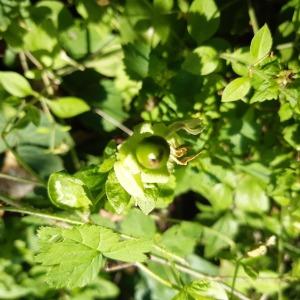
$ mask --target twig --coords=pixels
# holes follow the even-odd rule
[[[40,186],[46,186],[40,182],[35,181],[28,179],[20,177],[18,177],[2,173],[0,173],[0,178],[6,179],[9,180],[18,182],[22,183],[26,183],[35,185]]]
[[[25,56],[24,52],[20,52],[19,55],[20,63],[24,72],[27,72],[29,69],[28,64],[26,58],[26,54]]]
[[[68,217],[63,217],[48,213],[35,209],[24,207],[20,207],[20,204],[14,201],[7,197],[0,194],[0,200],[7,204],[16,207],[1,207],[2,210],[7,211],[25,214],[32,215],[43,218],[47,219],[61,222],[74,225],[82,225],[86,222],[71,219]],[[178,261],[176,262],[165,259],[153,254],[150,255],[150,260],[154,262],[176,268],[180,272],[187,274],[197,279],[204,279],[218,281],[228,293],[231,291],[231,287],[222,281],[222,279],[230,277],[210,276],[193,269],[189,266],[180,264]],[[173,284],[161,278],[146,267],[143,264],[137,263],[134,265],[146,273],[153,278],[159,281],[163,284],[171,288],[177,288]],[[243,300],[250,300],[247,296],[235,290],[234,289],[234,294],[238,299]],[[124,264],[119,268],[124,268],[132,266],[132,264]],[[133,238],[123,234],[120,235],[124,238]],[[109,272],[114,272],[111,268]],[[185,261],[181,257],[181,261]],[[175,254],[174,257],[178,258]],[[161,248],[158,245],[157,248]],[[270,278],[270,279],[274,280],[274,278]],[[163,253],[167,251],[162,251]],[[117,268],[114,270],[117,271]]]
[[[157,281],[166,286],[170,288],[180,290],[180,288],[176,285],[175,285],[168,281],[162,278],[148,268],[144,265],[138,262],[134,264],[142,271]]]
[[[27,164],[21,157],[8,143],[3,133],[2,135],[2,139],[6,147],[14,156],[19,164],[29,173],[38,180],[38,181],[41,185],[45,186],[45,183],[43,179]]]
[[[255,12],[253,5],[251,0],[248,0],[248,12],[250,20],[250,22],[252,26],[254,34],[259,30],[259,28]]]
[[[7,196],[0,194],[0,200],[4,203],[8,205],[12,206],[16,208],[20,208],[22,207],[21,204],[12,199]],[[6,207],[1,207],[1,210],[5,210]]]
[[[111,116],[105,112],[97,108],[93,110],[95,111],[94,112],[110,123],[112,124],[123,131],[124,132],[129,135],[132,135],[133,133],[133,131],[121,123]]]
[[[107,272],[114,272],[128,268],[135,266],[135,264],[133,263],[123,263],[125,264],[114,265],[116,266],[106,267],[104,270]]]
[[[69,224],[76,225],[83,225],[84,223],[80,221],[74,220],[72,220],[66,217],[63,217],[52,214],[47,213],[34,209],[19,206],[18,208],[15,202],[7,198],[2,195],[0,195],[0,200],[7,204],[16,207],[1,207],[1,211],[2,210],[10,212],[14,212],[28,215],[32,215],[38,217],[40,217],[46,219],[53,220]]]
[[[151,255],[150,258],[151,260],[160,264],[166,265],[173,266],[178,270],[182,272],[190,275],[198,279],[205,279],[218,281],[228,293],[229,292],[231,291],[231,287],[226,284],[227,283],[222,282],[220,277],[214,277],[205,275],[196,270],[193,269],[189,267],[183,266],[179,264],[175,263],[171,263],[168,261],[162,258],[158,257],[154,255]],[[241,300],[252,300],[246,296],[238,291],[234,290],[233,293],[235,296]]]
[[[48,73],[45,73],[43,65],[28,51],[26,51],[25,54],[32,63],[41,71],[42,71],[42,80],[46,89],[46,90],[49,95],[53,95],[54,93],[53,86],[52,88],[51,82],[47,74]]]
[[[235,286],[238,273],[240,265],[241,259],[238,259],[236,262],[236,263],[234,271],[232,283],[231,288],[230,296],[230,300],[233,300],[234,299],[235,291]]]

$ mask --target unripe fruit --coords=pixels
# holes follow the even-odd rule
[[[170,147],[166,140],[162,137],[158,136],[151,136],[145,138],[138,143],[136,151],[136,157],[139,164],[148,169],[159,169],[166,166],[168,160],[170,155]]]

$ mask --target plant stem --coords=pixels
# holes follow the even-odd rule
[[[80,221],[70,219],[66,217],[56,216],[58,215],[52,214],[51,214],[27,207],[22,207],[8,198],[2,195],[0,195],[0,200],[9,205],[13,206],[15,207],[1,207],[1,211],[2,210],[10,212],[13,212],[30,215],[56,221],[62,222],[74,225],[83,225],[84,223]]]
[[[231,288],[230,300],[231,300],[235,299],[232,297],[234,297],[235,287],[237,277],[240,265],[240,263],[241,259],[238,259],[235,266],[233,277]]]
[[[172,263],[166,260],[155,255],[151,255],[150,257],[151,261],[159,263],[159,264],[173,266],[178,270],[195,278],[200,279],[204,279],[218,281],[227,292],[232,292],[232,288],[222,281],[222,278],[218,277],[210,276],[204,274],[198,271],[186,266],[183,266],[177,263]],[[248,297],[241,293],[235,290],[233,292],[234,296],[241,300],[250,300]]]
[[[251,26],[252,24],[253,33],[255,34],[259,29],[259,28],[255,12],[253,5],[251,0],[246,1],[248,2],[248,13],[250,20]]]
[[[191,276],[195,278],[200,279],[217,280],[223,287],[227,292],[231,291],[230,286],[223,282],[220,277],[214,277],[203,274],[200,272],[189,267],[186,261],[182,258],[176,255],[171,253],[164,249],[156,245],[155,244],[154,249],[159,252],[163,255],[174,260],[175,262],[165,259],[153,254],[150,256],[150,260],[158,263],[163,265],[172,266],[178,270]],[[23,207],[18,203],[7,197],[0,194],[0,200],[9,205],[14,207],[1,207],[2,210],[7,211],[31,215],[47,219],[66,223],[74,225],[81,225],[85,224],[83,221],[75,220],[68,217],[64,217],[27,207]],[[145,266],[137,262],[136,266],[143,271],[153,278],[159,281],[163,284],[171,288],[178,288],[171,283],[161,278],[150,270]],[[250,299],[238,291],[234,291],[234,295],[241,300],[250,300]],[[122,234],[121,233],[121,237],[128,239],[133,239],[132,237]]]
[[[179,290],[181,289],[177,286],[166,280],[162,278],[158,275],[152,271],[144,265],[138,262],[134,264],[142,271],[157,281],[166,286],[170,288]]]
[[[2,194],[0,194],[0,200],[6,204],[11,206],[15,208],[21,208],[21,204],[10,198],[9,197]],[[1,210],[6,210],[6,207],[1,207]]]
[[[122,270],[128,268],[133,267],[136,265],[133,263],[122,263],[124,264],[119,264],[114,266],[108,267],[110,266],[105,267],[105,272],[114,272]]]
[[[280,219],[280,232],[277,238],[277,245],[278,255],[277,260],[278,268],[277,270],[279,277],[283,277],[282,276],[284,272],[283,253],[284,248],[283,243],[281,238],[283,229],[282,226],[282,210],[281,208],[279,217]],[[279,281],[278,288],[278,300],[282,300],[283,298],[281,281]]]
[[[6,179],[9,180],[18,182],[23,183],[33,184],[39,186],[46,186],[40,182],[35,181],[28,179],[14,176],[2,173],[0,173],[0,178]]]
[[[123,131],[125,133],[129,135],[130,137],[133,133],[133,131],[121,123],[117,120],[113,118],[113,117],[109,115],[105,112],[97,108],[97,109],[94,110],[96,114],[97,114],[107,121]]]
[[[11,147],[10,146],[6,140],[6,139],[2,133],[2,139],[7,149],[12,153],[19,164],[29,173],[38,180],[39,184],[43,186],[46,186],[46,184],[42,178],[25,162],[15,150]]]

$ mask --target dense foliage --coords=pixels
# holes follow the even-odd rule
[[[0,299],[57,299],[61,300],[126,299],[146,300],[241,299],[299,299],[300,261],[299,237],[300,229],[300,81],[299,77],[300,21],[300,0],[68,0],[0,0],[0,167]]]

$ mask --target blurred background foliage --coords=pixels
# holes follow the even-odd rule
[[[158,210],[150,217],[133,210],[116,222],[101,215],[94,216],[98,223],[113,227],[133,236],[156,236],[167,249],[187,258],[195,269],[211,276],[223,276],[225,282],[231,283],[237,259],[263,244],[272,236],[276,236],[276,245],[268,248],[267,254],[245,260],[238,274],[236,288],[246,293],[252,299],[298,299],[300,270],[299,249],[300,211],[299,199],[300,193],[300,101],[299,61],[300,33],[300,2],[296,0],[239,1],[235,0],[74,0],[60,1],[0,0],[0,129],[2,133],[0,141],[1,174],[44,180],[53,172],[65,169],[72,173],[85,166],[102,162],[104,146],[112,139],[119,143],[127,137],[119,128],[121,123],[130,128],[143,121],[170,123],[185,118],[200,118],[205,125],[205,130],[194,144],[195,149],[202,149],[201,155],[187,167],[178,167],[175,174],[177,182],[174,201],[168,209]],[[0,213],[0,299],[154,299],[173,299],[174,291],[131,269],[101,276],[84,289],[70,290],[52,290],[43,282],[43,270],[34,264],[33,257],[37,249],[35,233],[37,226],[42,224],[41,219],[33,217],[20,217],[12,213]],[[0,186],[1,194],[12,196],[38,208],[54,209],[48,199],[45,189],[1,179]],[[251,62],[249,47],[255,31],[266,23],[269,27],[273,38],[272,54],[256,65]],[[248,93],[233,101],[221,101],[222,91],[236,76],[249,76],[250,80]],[[169,269],[150,263],[149,267],[164,277],[176,276]],[[63,106],[59,101],[67,97],[69,102]],[[12,75],[7,80],[6,71],[18,73]]]

